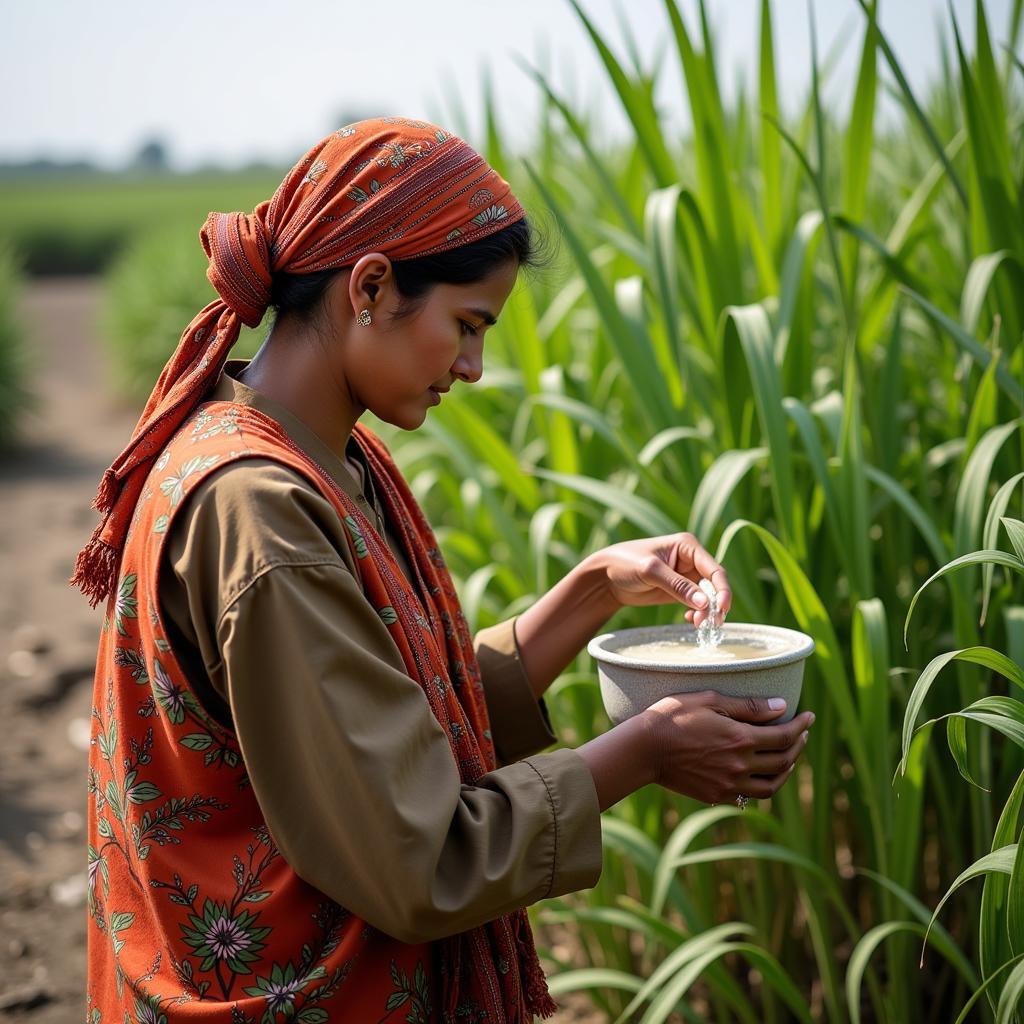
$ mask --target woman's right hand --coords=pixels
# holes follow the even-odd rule
[[[711,804],[734,801],[739,794],[752,798],[769,798],[783,785],[807,742],[806,733],[815,717],[807,711],[780,725],[767,724],[785,713],[785,708],[769,709],[767,698],[740,698],[723,696],[714,691],[666,696],[644,711],[576,748],[591,770],[602,811],[648,783],[657,783],[671,790]]]
[[[815,719],[812,712],[803,712],[785,724],[768,724],[785,713],[785,707],[772,711],[766,698],[727,697],[710,690],[664,697],[642,713],[645,718],[654,781],[676,792],[710,804],[733,802],[740,793],[753,799],[772,797],[787,780],[808,739],[807,731]]]

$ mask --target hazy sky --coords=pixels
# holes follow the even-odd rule
[[[469,141],[475,141],[482,105],[482,71],[489,67],[503,124],[515,141],[528,141],[536,121],[537,87],[514,62],[517,54],[536,64],[547,56],[553,80],[562,91],[598,108],[609,133],[621,124],[617,104],[599,68],[591,44],[568,0],[471,0],[184,0],[158,5],[125,0],[51,0],[46,4],[16,0],[5,5],[0,45],[0,161],[39,156],[92,158],[110,165],[126,160],[146,137],[159,136],[168,143],[174,164],[184,168],[208,160],[235,164],[257,156],[289,163],[343,121],[374,114],[400,114],[431,119],[459,131],[449,97],[456,94],[469,116]],[[915,88],[938,72],[938,26],[950,24],[945,0],[880,0],[881,22]],[[707,0],[729,92],[740,77],[756,82],[758,0]],[[773,7],[778,72],[784,107],[801,103],[808,84],[809,24],[805,0],[775,0]],[[622,55],[625,49],[619,19],[625,17],[648,62],[670,38],[663,0],[581,0],[584,8]],[[822,55],[839,39],[845,44],[827,95],[842,103],[854,75],[865,20],[855,0],[812,0]],[[674,125],[686,123],[678,77],[666,74],[658,97]],[[985,0],[995,44],[1005,43],[1011,0]],[[974,0],[953,0],[954,10],[967,40],[973,46]],[[695,25],[696,0],[680,0],[688,24]]]

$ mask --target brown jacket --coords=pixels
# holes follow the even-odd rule
[[[595,885],[601,871],[600,813],[593,779],[583,759],[570,748],[537,755],[555,740],[543,701],[536,702],[516,651],[514,619],[478,632],[475,642],[500,767],[472,786],[460,785],[447,741],[383,624],[359,588],[342,524],[330,504],[307,482],[281,464],[254,458],[232,463],[197,486],[176,518],[165,548],[169,571],[161,571],[159,600],[182,666],[209,712],[236,731],[257,800],[283,854],[299,875],[383,931],[409,943],[451,934],[538,900]],[[296,444],[330,474],[382,531],[404,571],[408,568],[375,500],[367,467],[360,465],[365,494],[346,465],[311,429],[289,411],[234,379],[246,363],[232,360],[211,397],[252,406],[278,421]],[[323,773],[323,751],[357,749],[367,773],[358,780]],[[369,795],[386,828],[351,828]],[[403,878],[403,898],[397,900],[388,879]],[[439,849],[442,855],[432,864],[419,852]],[[370,841],[369,834],[394,837],[386,846]],[[347,454],[358,462],[359,448],[351,442]]]

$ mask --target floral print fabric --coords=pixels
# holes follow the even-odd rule
[[[252,409],[217,401],[198,408],[155,461],[131,520],[118,584],[108,601],[95,680],[89,788],[89,1024],[193,1021],[271,1024],[291,1019],[310,1024],[328,1021],[525,1021],[552,1009],[523,912],[432,944],[405,945],[377,931],[295,875],[278,851],[249,785],[235,735],[206,714],[184,678],[159,616],[156,573],[169,523],[191,488],[220,466],[242,457],[273,457],[306,476],[333,502],[345,525],[366,591],[447,733],[463,780],[471,783],[495,766],[482,690],[469,633],[433,534],[379,439],[360,425],[355,431],[415,569],[418,594],[406,582],[385,544],[353,502],[292,443],[274,420]]]

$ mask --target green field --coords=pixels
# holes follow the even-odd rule
[[[283,174],[271,173],[134,176],[103,175],[88,179],[49,177],[38,180],[0,179],[0,239],[9,240],[20,254],[30,274],[93,273],[104,270],[139,232],[171,226],[190,233],[198,243],[198,232],[210,210],[249,210],[273,193]]]

